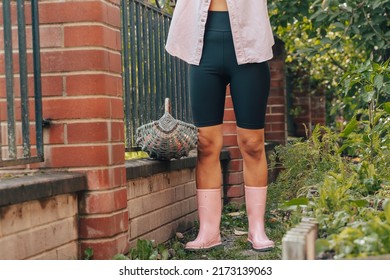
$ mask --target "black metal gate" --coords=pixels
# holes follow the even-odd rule
[[[4,88],[0,87],[0,113],[5,113],[0,115],[0,167],[14,165],[24,164],[43,161],[42,112],[40,55],[39,30],[38,0],[31,0],[32,34],[32,43],[33,73],[28,73],[28,62],[26,32],[25,0],[19,0],[15,1],[7,0],[2,0],[3,22],[3,34],[4,41],[0,45],[0,60],[5,60],[0,64],[4,64],[4,72],[0,72],[0,77],[4,82]],[[12,45],[12,19],[11,6],[16,5],[17,29],[18,47]],[[34,96],[29,98],[28,81],[29,76],[33,76],[34,82]],[[19,80],[20,90],[17,93],[14,81]],[[35,108],[30,108],[29,104],[32,98],[34,99],[33,106]],[[18,61],[18,67],[15,67],[14,61],[15,55]],[[35,110],[35,119],[30,113]],[[31,141],[35,133],[35,144]]]
[[[173,117],[187,122],[191,121],[189,106],[187,82],[188,65],[182,61],[167,54],[165,50],[165,43],[171,19],[171,15],[162,9],[163,4],[169,1],[157,0],[152,5],[149,1],[133,0],[122,0],[122,24],[123,70],[125,115],[126,151],[139,150],[135,143],[135,129],[141,125],[160,118],[164,111],[164,99],[170,97]]]

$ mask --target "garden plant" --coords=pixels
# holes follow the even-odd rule
[[[319,258],[355,258],[390,254],[390,248],[390,133],[390,70],[389,65],[390,33],[389,22],[390,0],[303,0],[298,3],[285,0],[277,0],[271,2],[271,18],[274,22],[275,32],[286,43],[288,70],[292,75],[297,86],[309,80],[310,87],[313,91],[321,89],[327,100],[327,126],[316,126],[314,131],[307,131],[307,139],[298,139],[276,149],[274,156],[274,163],[280,164],[284,170],[273,185],[275,200],[279,199],[279,203],[274,206],[288,217],[287,222],[291,225],[298,223],[303,216],[315,217],[319,223],[319,238],[316,245]]]

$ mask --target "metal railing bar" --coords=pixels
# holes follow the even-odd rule
[[[150,97],[150,78],[149,80],[150,75],[149,64],[150,60],[148,56],[148,28],[147,11],[148,11],[147,7],[143,7],[141,15],[142,15],[142,49],[142,55],[143,61],[142,59],[143,71],[143,80],[142,103],[141,101],[142,107],[142,112],[145,116],[141,119],[148,121],[147,122],[151,120],[150,115],[150,109],[147,101]]]
[[[122,0],[122,36],[123,40],[122,45],[123,50],[122,54],[123,72],[124,100],[124,104],[125,116],[130,116],[130,77],[129,70],[130,72],[129,65],[129,36],[128,32],[129,28],[128,18],[128,11],[127,0]],[[131,125],[129,119],[130,118],[125,118],[125,127],[126,135],[125,139],[126,143],[125,142],[126,147],[131,146],[132,142],[131,136],[129,137],[131,129]]]
[[[4,31],[3,29],[4,37],[4,46],[5,66],[6,88],[7,112],[7,118],[8,140],[8,149],[9,157],[13,159],[16,158],[16,142],[14,141],[15,137],[15,124],[14,101],[14,88],[13,65],[12,42],[11,12],[10,4],[10,0],[3,0],[3,9]]]
[[[136,24],[135,29],[137,32],[137,38],[136,36],[137,44],[137,66],[138,77],[137,81],[138,81],[135,92],[136,92],[135,99],[135,101],[138,106],[136,106],[137,111],[136,115],[137,117],[136,121],[137,127],[139,126],[139,122],[142,118],[141,112],[139,111],[142,111],[142,104],[140,104],[140,100],[142,96],[144,80],[143,82],[143,64],[142,47],[140,47],[140,45],[142,41],[142,37],[141,32],[142,28],[140,27],[141,23],[140,24],[141,7],[139,4],[136,8]]]
[[[165,61],[165,62],[166,67],[164,75],[165,85],[166,86],[165,91],[165,97],[169,97],[172,102],[172,86],[171,82],[172,72],[172,63],[173,57],[167,55],[165,51],[163,49],[163,54]],[[169,29],[168,23],[165,19],[164,21],[162,33],[163,35],[161,39],[162,41],[162,45],[164,45],[164,39],[165,37],[166,39],[168,27]],[[174,112],[174,105],[173,103],[171,107],[172,113]]]
[[[40,44],[39,23],[39,19],[38,0],[31,0],[32,26],[33,55],[34,81],[34,89],[35,111],[36,137],[37,156],[43,161],[44,157],[43,140],[43,128],[42,105],[42,94],[41,71]]]
[[[160,60],[162,68],[161,69],[162,92],[163,98],[164,99],[170,96],[167,96],[168,91],[168,87],[166,78],[167,74],[167,66],[166,53],[163,47],[161,47],[162,46],[164,45],[164,37],[165,35],[164,30],[165,22],[163,14],[159,15],[159,28],[160,44]],[[165,64],[165,68],[164,70],[164,66]]]
[[[23,145],[23,157],[27,158],[31,156],[30,147],[29,107],[28,94],[28,87],[27,64],[27,54],[26,33],[25,10],[24,0],[18,0],[17,3],[18,27],[19,60],[20,82],[21,108],[22,135]]]
[[[153,34],[155,32],[152,17],[154,13],[154,11],[150,9],[148,15],[148,48],[149,54],[148,52],[149,60],[149,70],[150,82],[149,93],[151,102],[149,107],[150,113],[149,117],[152,120],[157,118],[156,110],[155,106],[157,97],[156,96],[155,80],[156,72],[156,66],[155,68],[156,59],[154,55],[154,51]]]
[[[163,92],[161,83],[162,75],[162,63],[160,54],[158,50],[159,50],[159,26],[160,22],[158,19],[159,16],[158,13],[154,13],[153,16],[154,27],[153,31],[154,39],[154,50],[155,64],[155,68],[156,88],[156,114],[159,114],[159,109],[161,108],[162,104],[163,97],[162,96],[162,92]]]
[[[128,105],[131,106],[131,112],[133,116],[137,116],[136,111],[137,113],[137,101],[130,97],[137,96],[137,71],[136,64],[137,66],[136,45],[136,27],[134,21],[135,11],[135,7],[136,3],[132,0],[129,7],[129,17],[130,21],[128,31],[126,31],[130,33],[130,46],[131,58],[135,62],[130,63],[131,71],[131,79],[130,86],[129,99]],[[131,129],[128,132],[128,136],[131,140],[132,145],[127,147],[129,149],[133,148],[136,144],[134,141],[135,128],[137,127],[136,119],[129,114],[127,116],[131,125]]]

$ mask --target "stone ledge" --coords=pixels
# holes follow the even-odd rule
[[[24,202],[28,201],[41,199],[57,195],[68,193],[72,193],[87,189],[87,183],[85,175],[77,173],[63,172],[57,172],[49,171],[51,172],[36,173],[32,175],[21,176],[0,181],[0,207]]]
[[[184,169],[195,168],[196,164],[196,152],[191,152],[188,157],[184,157],[180,159],[176,160],[166,161],[162,161],[150,159],[145,159],[129,160],[125,162],[127,180],[143,177],[151,176],[155,174],[160,173]],[[220,161],[230,161],[230,153],[226,150],[222,150],[220,157]]]

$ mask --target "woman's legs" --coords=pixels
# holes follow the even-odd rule
[[[200,224],[200,229],[197,237],[194,241],[187,243],[186,248],[192,250],[211,248],[221,244],[220,233],[220,227],[221,213],[222,209],[220,188],[221,184],[221,170],[219,157],[223,142],[222,129],[222,125],[199,128],[198,160],[197,163],[196,174],[198,209]],[[248,240],[252,243],[253,249],[262,251],[268,250],[274,247],[274,243],[266,236],[264,224],[264,219],[266,203],[267,185],[267,164],[264,145],[264,129],[249,129],[237,128],[238,138],[238,144],[243,158],[244,164],[245,198],[247,210],[249,226]]]
[[[247,186],[245,189],[247,193],[251,192],[253,199],[247,199],[250,233],[247,239],[253,243],[255,249],[263,249],[265,244],[269,247],[269,241],[264,232],[264,215],[267,178],[267,166],[264,148],[264,123],[270,80],[269,68],[267,62],[237,65],[232,35],[230,29],[229,17],[227,13],[209,13],[204,42],[202,58],[199,66],[191,65],[189,75],[190,79],[190,95],[194,124],[199,127],[198,155],[196,171],[197,196],[200,225],[199,236],[185,247],[189,249],[200,249],[210,248],[220,244],[219,228],[221,216],[221,198],[220,189],[222,182],[222,177],[219,157],[223,142],[222,128],[226,87],[229,82],[238,126],[238,142],[244,161],[244,179]]]
[[[196,171],[197,199],[198,211],[200,226],[198,235],[196,239],[186,244],[186,249],[191,250],[208,249],[217,246],[221,244],[220,231],[220,226],[222,206],[221,197],[221,170],[219,157],[222,146],[222,125],[199,128],[198,137],[198,153]]]
[[[263,251],[271,250],[274,246],[274,242],[268,239],[265,230],[265,211],[266,207],[267,187],[257,187],[245,186],[245,198],[248,220],[249,227],[248,236],[248,241],[252,244],[252,248],[256,250]]]
[[[243,158],[244,176],[244,181],[246,185],[251,186],[267,186],[268,175],[267,168],[267,164],[264,145],[264,129],[246,129],[237,127],[237,136],[239,148]]]
[[[198,129],[198,145],[197,147],[198,153],[196,171],[196,181],[197,189],[211,189],[220,188],[222,184],[221,171],[220,158],[220,154],[223,144],[223,140],[222,125],[214,125],[216,126],[204,127]]]
[[[230,84],[231,94],[237,122],[237,133],[238,143],[243,159],[245,190],[245,199],[248,217],[249,226],[248,239],[252,244],[253,249],[258,250],[269,250],[274,246],[273,242],[268,239],[265,233],[264,222],[267,188],[267,165],[264,142],[264,133],[266,109],[270,86],[270,72],[267,62],[236,65],[233,60],[230,64],[231,77]],[[230,49],[231,54],[234,49]]]
[[[229,18],[228,13],[209,13],[204,40],[204,44],[200,66],[190,65],[189,77],[190,85],[190,96],[193,120],[198,129],[198,153],[196,171],[197,203],[200,226],[197,238],[193,241],[186,244],[186,249],[194,250],[211,248],[221,244],[220,233],[220,226],[222,207],[221,187],[222,183],[222,175],[220,163],[220,152],[222,148],[223,141],[222,128],[226,90],[228,81],[224,74],[223,67],[223,53],[222,51],[224,39],[224,33],[230,30]]]
[[[264,143],[264,129],[249,129],[237,128],[238,136],[238,143],[243,159],[244,172],[245,190],[245,199],[249,224],[248,241],[252,243],[252,247],[256,250],[265,251],[274,247],[274,242],[268,239],[265,232],[265,215],[267,186],[267,174],[268,174]]]

